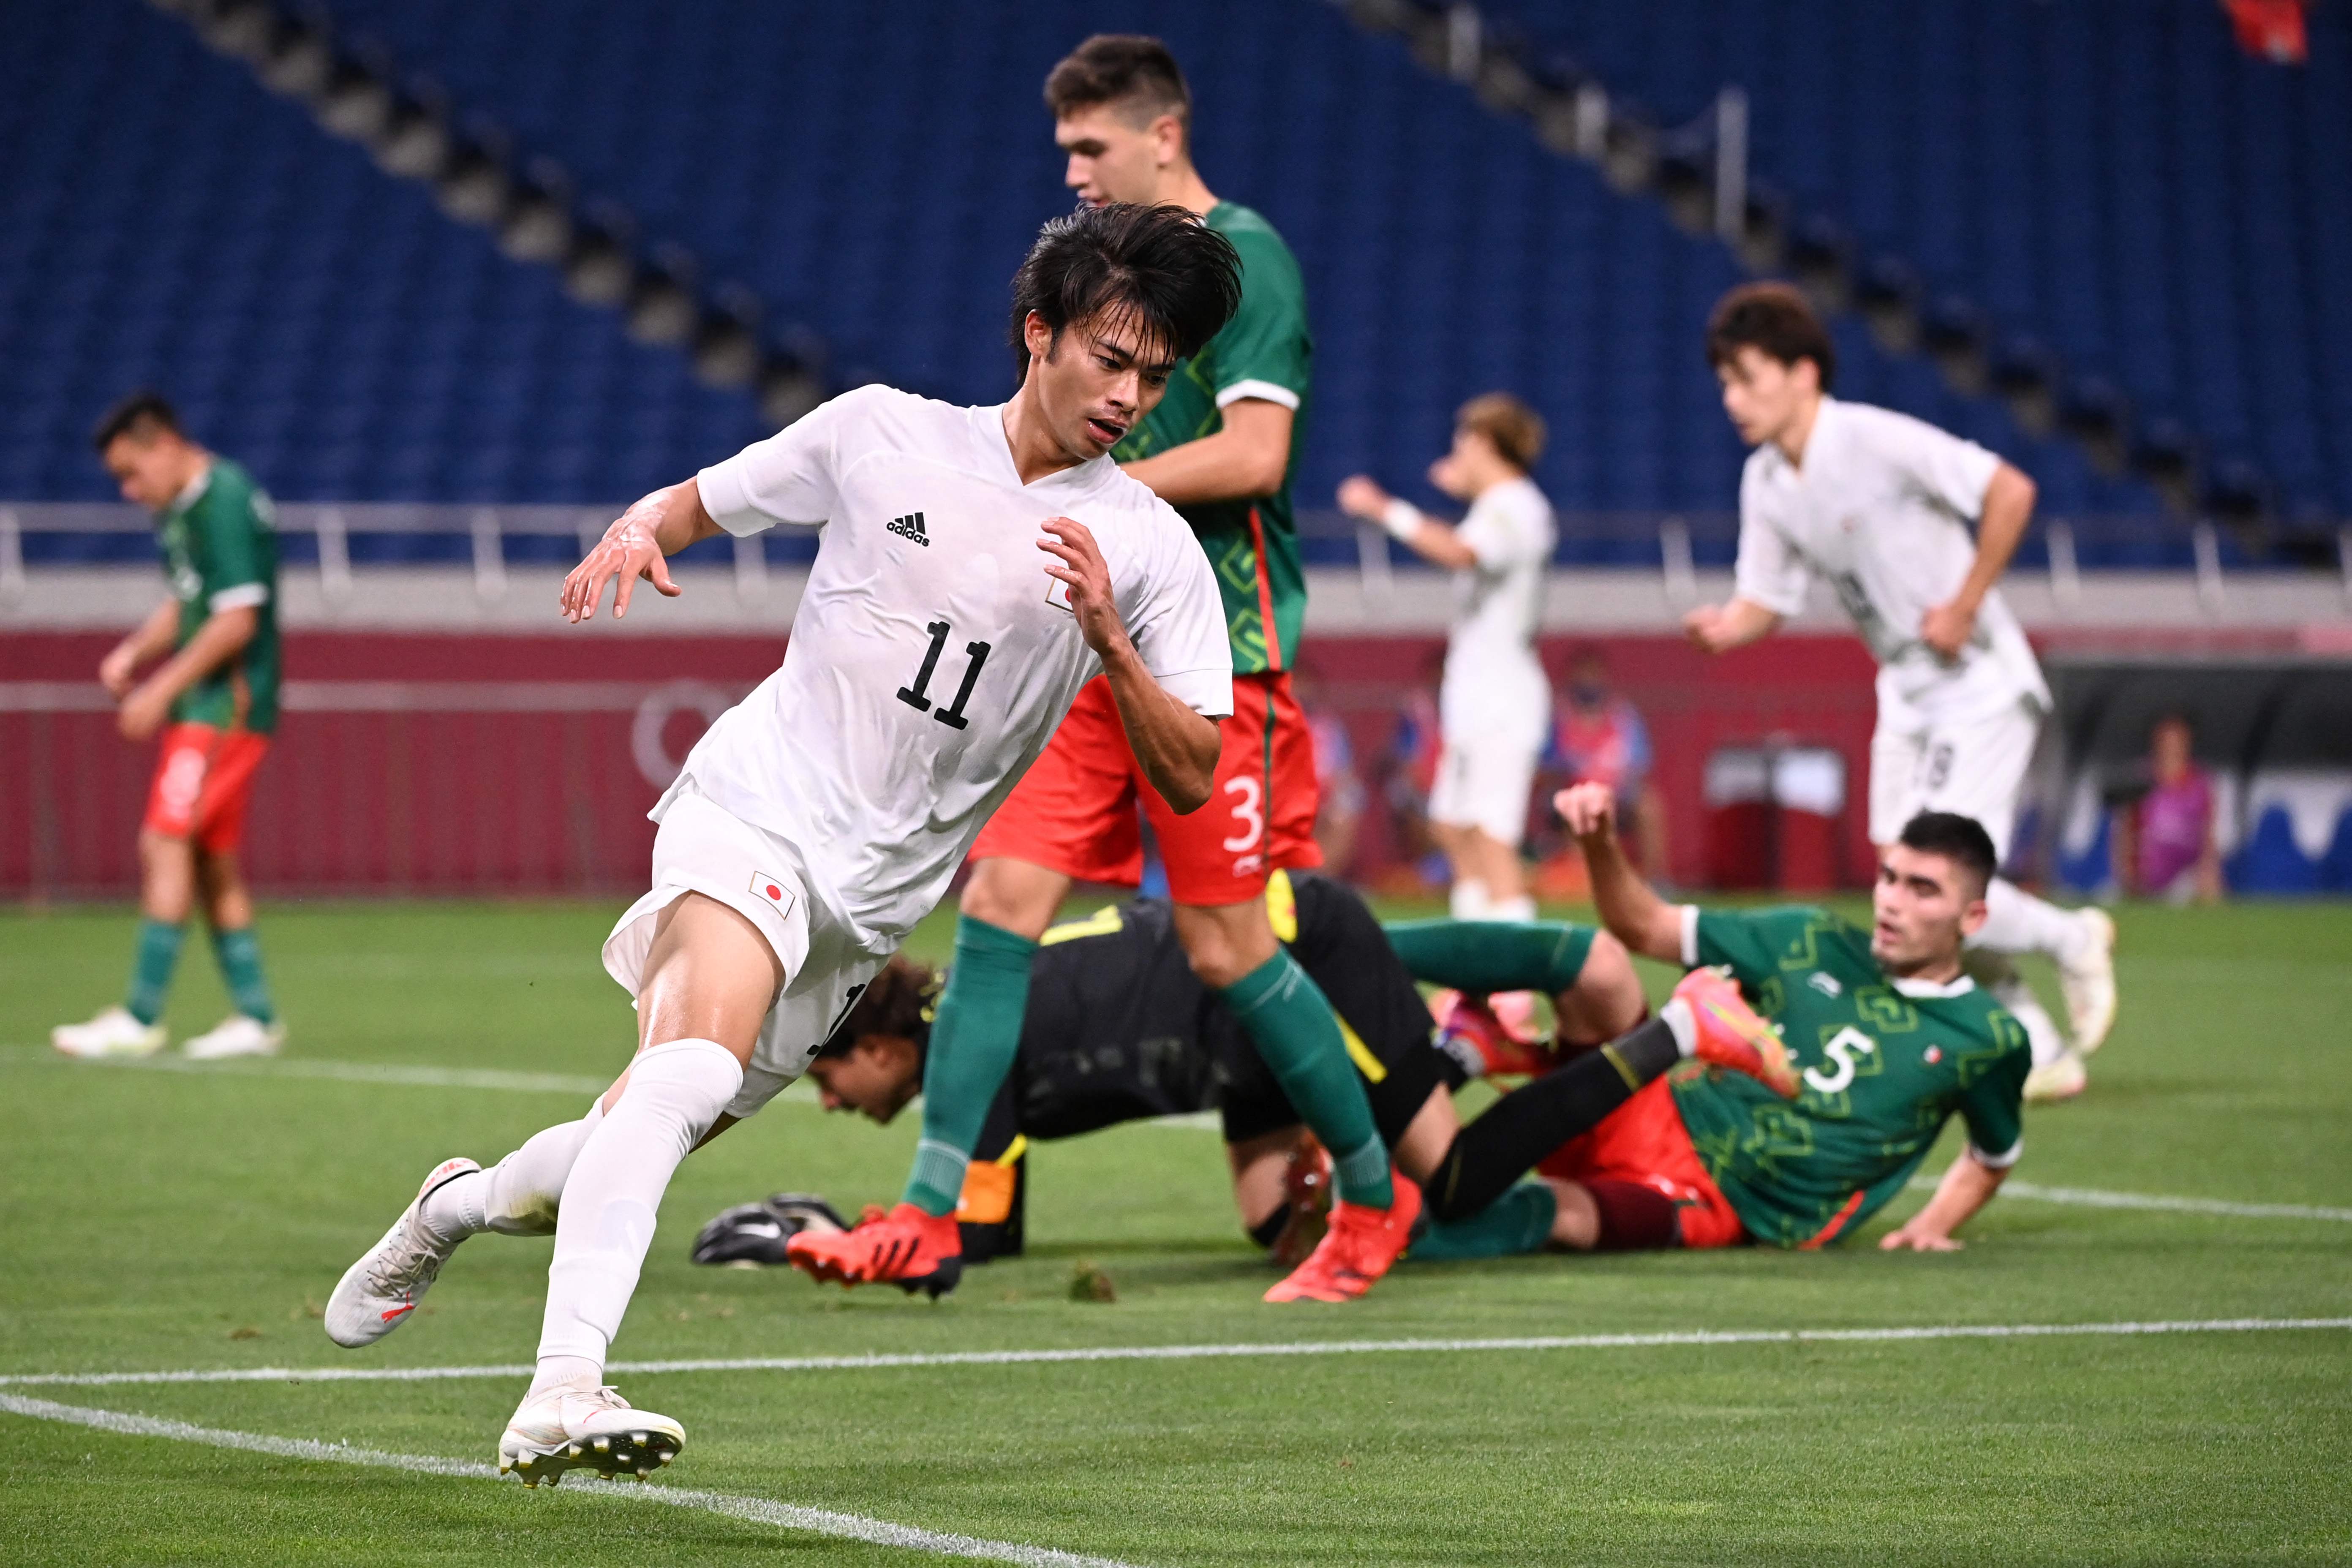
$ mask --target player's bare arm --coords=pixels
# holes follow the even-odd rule
[[[2008,1167],[1995,1168],[1984,1164],[1972,1151],[1964,1151],[1947,1171],[1930,1202],[1902,1226],[1881,1238],[1881,1250],[1955,1251],[1964,1246],[1953,1234],[1992,1197],[2008,1173]]]
[[[1083,637],[1102,661],[1127,736],[1148,781],[1178,813],[1190,814],[1207,802],[1222,742],[1218,726],[1173,697],[1153,679],[1130,640],[1114,601],[1108,569],[1088,528],[1073,519],[1055,517],[1041,525],[1048,537],[1039,540],[1039,549],[1055,559],[1045,570],[1066,586]]]
[[[99,666],[99,679],[110,696],[120,701],[131,691],[139,668],[152,659],[171,650],[177,631],[179,608],[176,599],[164,598],[143,622],[106,655]]]
[[[1979,524],[1976,553],[1967,578],[1953,598],[1927,611],[1921,627],[1921,637],[1940,658],[1956,659],[1973,636],[1976,618],[1982,602],[2005,572],[2030,522],[2038,490],[2031,479],[2006,462],[1999,466],[1987,488]]]
[[[1584,784],[1559,792],[1553,804],[1577,840],[1587,864],[1594,902],[1603,926],[1630,950],[1643,956],[1679,965],[1683,961],[1681,910],[1660,898],[1627,860],[1616,836],[1614,791],[1605,784]]]
[[[1268,399],[1241,398],[1223,407],[1219,431],[1126,465],[1125,470],[1171,505],[1183,506],[1265,496],[1280,489],[1287,467],[1294,415],[1291,409]]]
[[[1782,618],[1778,613],[1758,603],[1736,596],[1723,605],[1697,606],[1685,614],[1683,622],[1685,637],[1706,652],[1720,654],[1759,640],[1776,631]]]
[[[1337,496],[1338,505],[1350,515],[1382,527],[1405,546],[1432,563],[1452,570],[1466,570],[1478,564],[1475,552],[1453,529],[1428,517],[1409,502],[1393,496],[1367,476],[1356,475],[1341,482]]]
[[[214,612],[187,643],[123,699],[118,716],[119,730],[126,739],[141,742],[153,736],[168,719],[173,703],[185,691],[234,658],[254,638],[259,625],[257,610],[249,605]]]
[[[684,591],[671,578],[665,558],[721,531],[702,503],[698,479],[651,492],[626,510],[564,582],[559,601],[562,613],[574,624],[593,617],[607,580],[617,579],[613,613],[616,620],[625,616],[635,581],[642,576],[665,596],[676,597]]]

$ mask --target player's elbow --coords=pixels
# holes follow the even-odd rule
[[[2019,468],[2004,462],[1996,471],[1988,500],[1998,502],[2024,515],[2030,515],[2038,500],[2038,487],[2032,479]]]
[[[1222,750],[1222,731],[1217,724],[1194,713],[1184,739],[1185,755],[1157,784],[1160,793],[1171,808],[1180,816],[1192,814],[1206,805],[1212,793],[1215,770]]]

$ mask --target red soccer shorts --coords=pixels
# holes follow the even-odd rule
[[[224,731],[207,724],[183,721],[165,728],[142,826],[166,838],[192,839],[206,853],[220,854],[235,850],[240,842],[255,773],[269,745],[268,737],[243,730]]]
[[[1221,722],[1223,747],[1208,803],[1190,815],[1178,816],[1145,781],[1126,738],[1107,679],[1099,677],[1084,687],[1045,750],[983,829],[971,850],[972,858],[1010,858],[1039,865],[1076,879],[1133,887],[1142,879],[1143,854],[1137,809],[1139,800],[1160,844],[1174,902],[1201,908],[1242,903],[1260,898],[1273,868],[1312,868],[1322,862],[1313,832],[1318,802],[1310,732],[1284,673],[1234,677],[1234,713]]]
[[[1695,1248],[1737,1245],[1746,1235],[1738,1215],[1703,1166],[1683,1124],[1665,1079],[1648,1084],[1594,1127],[1561,1147],[1537,1167],[1538,1174],[1563,1180],[1609,1179],[1638,1184],[1664,1194],[1675,1203],[1681,1246]]]

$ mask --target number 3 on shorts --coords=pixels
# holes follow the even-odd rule
[[[1255,861],[1258,857],[1245,853],[1257,847],[1262,840],[1265,829],[1262,786],[1256,778],[1244,775],[1229,779],[1223,785],[1223,792],[1234,800],[1231,809],[1237,834],[1222,841],[1223,849],[1244,856],[1244,859],[1236,861],[1235,870],[1238,874],[1245,868],[1245,861]]]

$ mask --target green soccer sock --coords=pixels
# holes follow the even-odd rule
[[[1478,994],[1526,990],[1551,994],[1570,989],[1577,983],[1591,948],[1592,930],[1563,922],[1459,921],[1446,919],[1386,923],[1383,931],[1410,973],[1423,982]]]
[[[125,1005],[128,1011],[143,1025],[153,1026],[163,1010],[184,939],[183,926],[144,918],[139,927],[132,975]]]
[[[1540,1250],[1549,1237],[1558,1205],[1553,1190],[1541,1182],[1526,1182],[1513,1186],[1489,1205],[1465,1219],[1449,1224],[1433,1224],[1411,1246],[1410,1256],[1418,1261],[1465,1260],[1528,1253]]]
[[[1381,1140],[1363,1086],[1349,1058],[1336,1015],[1321,990],[1285,949],[1278,948],[1273,958],[1218,994],[1243,1026],[1291,1103],[1333,1156],[1337,1194],[1349,1203],[1386,1210],[1394,1201],[1388,1152]]]
[[[214,951],[236,1010],[265,1025],[276,1022],[273,1002],[264,977],[257,933],[252,927],[214,931],[213,936]]]
[[[959,918],[951,973],[937,1009],[927,1048],[921,1137],[902,1199],[938,1217],[954,1212],[971,1152],[1018,1049],[1036,942],[967,915]]]

